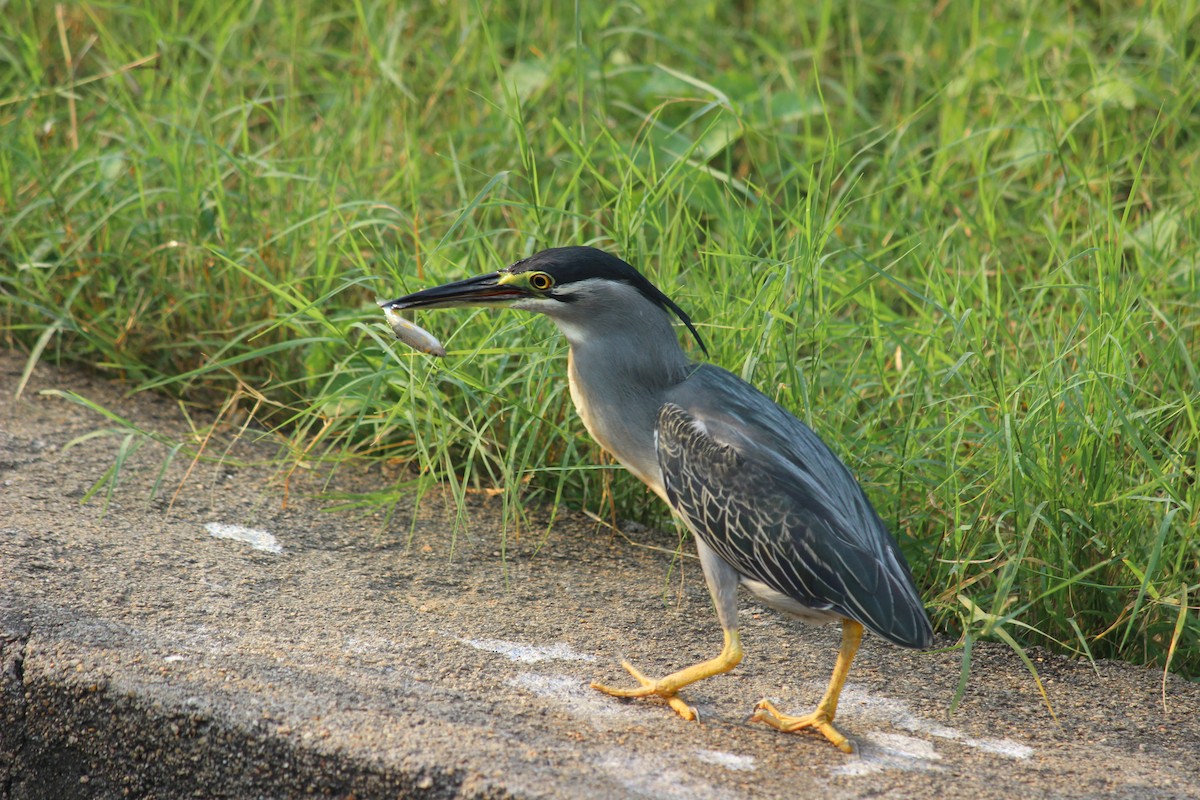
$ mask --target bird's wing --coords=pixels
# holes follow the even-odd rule
[[[657,456],[669,502],[698,537],[746,578],[763,583],[808,608],[846,615],[897,644],[912,647],[929,646],[933,633],[903,556],[853,476],[812,430],[748,384],[720,368],[704,366],[690,377],[691,390],[672,392],[660,410],[656,432]]]

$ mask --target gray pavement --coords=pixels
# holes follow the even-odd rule
[[[962,663],[958,650],[909,653],[868,635],[839,711],[842,729],[859,743],[859,754],[846,757],[816,736],[788,736],[745,721],[755,701],[766,695],[787,711],[807,711],[819,697],[836,653],[837,629],[804,627],[743,599],[744,662],[735,671],[693,687],[686,697],[701,710],[701,724],[683,722],[657,701],[622,702],[590,691],[588,680],[623,681],[622,654],[653,675],[714,655],[721,637],[695,560],[672,558],[676,534],[643,530],[622,537],[576,513],[563,511],[548,532],[536,523],[523,535],[500,530],[498,500],[471,495],[467,529],[454,532],[452,504],[440,496],[385,516],[325,511],[321,491],[378,489],[396,477],[344,467],[331,478],[293,475],[284,491],[288,462],[269,442],[219,433],[208,448],[226,462],[195,464],[179,456],[162,472],[167,448],[148,442],[127,461],[111,499],[80,500],[116,459],[123,436],[98,436],[65,450],[67,443],[113,423],[41,389],[74,390],[148,429],[174,438],[188,435],[184,415],[169,400],[140,396],[76,370],[39,365],[21,400],[12,401],[24,358],[0,351],[0,799],[155,797],[647,797],[651,798],[894,797],[1200,797],[1200,686],[1154,670],[1112,663],[1091,664],[1032,651],[1058,720],[1052,719],[1032,677],[1016,655],[1001,645],[977,645],[967,691],[956,715],[947,715]]]

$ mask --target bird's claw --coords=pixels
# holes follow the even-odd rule
[[[628,689],[607,686],[594,681],[590,684],[592,688],[614,697],[629,698],[639,698],[653,696],[658,696],[662,698],[684,719],[690,721],[699,719],[696,709],[689,705],[676,695],[678,690],[663,686],[661,681],[649,678],[642,673],[628,661],[623,661],[622,666],[640,683],[639,687]]]
[[[761,722],[782,732],[795,732],[810,728],[816,729],[831,743],[846,753],[854,753],[855,749],[853,742],[846,737],[833,725],[832,716],[821,708],[806,715],[794,716],[781,713],[768,700],[763,699],[756,705],[750,718],[750,722]]]

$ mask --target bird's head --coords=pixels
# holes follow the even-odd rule
[[[498,271],[419,291],[381,304],[384,308],[399,311],[411,309],[444,308],[463,306],[501,306],[542,313],[558,320],[578,325],[587,321],[581,318],[598,307],[620,303],[629,291],[635,292],[667,313],[675,314],[687,327],[706,354],[707,349],[688,315],[666,295],[634,268],[619,258],[596,248],[578,246],[547,249]]]

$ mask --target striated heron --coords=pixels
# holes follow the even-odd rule
[[[733,669],[742,659],[736,596],[739,583],[768,606],[810,622],[841,622],[842,640],[833,675],[814,712],[799,716],[785,715],[764,699],[757,704],[752,718],[786,732],[815,728],[842,751],[853,752],[852,744],[833,724],[839,696],[865,627],[896,645],[912,648],[930,647],[934,634],[903,555],[851,472],[810,428],[758,390],[726,370],[688,359],[673,330],[671,313],[680,318],[707,355],[707,349],[687,314],[634,268],[611,254],[587,246],[548,249],[499,271],[421,291],[381,304],[390,311],[461,306],[501,306],[542,313],[551,318],[569,341],[568,371],[570,394],[587,430],[602,446],[665,501],[693,533],[701,565],[725,638],[719,656],[654,680],[627,662],[622,664],[640,685],[624,689],[593,683],[593,688],[617,697],[661,696],[685,719],[696,719],[696,711],[677,695],[686,685]]]

